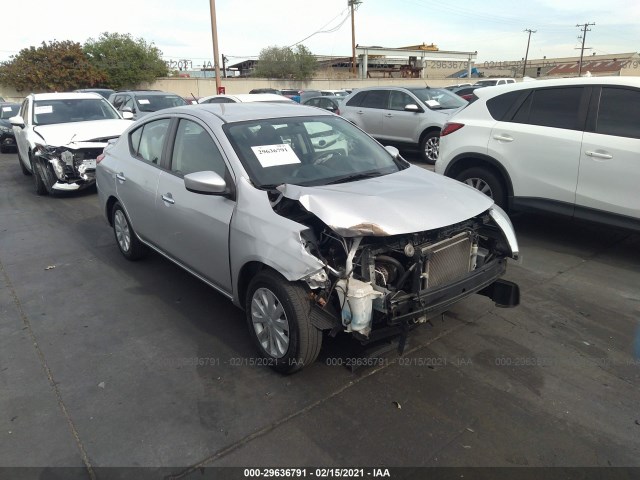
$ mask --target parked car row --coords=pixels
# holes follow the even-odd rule
[[[519,287],[500,278],[505,272],[507,258],[517,258],[520,250],[508,216],[488,197],[453,180],[408,164],[394,147],[383,147],[350,121],[324,110],[294,103],[244,102],[185,105],[147,113],[134,122],[123,120],[111,103],[93,93],[29,94],[11,123],[17,136],[20,167],[25,174],[33,176],[37,194],[84,188],[96,181],[100,208],[113,230],[116,244],[127,260],[139,260],[148,249],[155,250],[222,293],[245,311],[249,331],[266,364],[283,373],[295,372],[314,361],[319,352],[324,332],[347,332],[364,344],[400,334],[402,349],[410,328],[449,308],[454,303],[477,292],[502,306],[518,305]]]

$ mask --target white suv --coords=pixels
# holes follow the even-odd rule
[[[340,114],[373,137],[387,145],[392,145],[402,148],[419,148],[424,160],[429,163],[434,163],[438,156],[439,137],[441,129],[455,110],[467,105],[467,101],[446,89],[440,88],[370,87],[359,89],[347,97],[340,108]]]
[[[542,210],[640,230],[640,196],[637,189],[640,181],[640,77],[593,77],[554,80],[478,89],[473,93],[480,98],[452,117],[441,133],[440,155],[435,168],[436,172],[463,181],[492,197],[497,204],[511,210]]]

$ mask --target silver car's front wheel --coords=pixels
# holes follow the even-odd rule
[[[265,360],[265,364],[282,373],[293,373],[312,363],[317,358],[322,342],[322,332],[311,323],[311,303],[308,290],[300,282],[290,282],[277,272],[265,267],[253,275],[248,287],[245,299],[246,316],[251,335],[261,355]]]
[[[271,290],[264,288],[259,288],[254,292],[251,304],[251,316],[255,333],[260,344],[265,351],[270,357],[277,358],[282,358],[287,352],[289,345],[289,323],[282,304]]]

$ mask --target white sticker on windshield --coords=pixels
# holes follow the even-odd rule
[[[251,147],[262,167],[266,168],[269,167],[284,165],[301,163],[300,160],[292,149],[289,144],[275,144],[273,145],[257,146]]]
[[[44,105],[46,106],[36,106],[34,110],[35,115],[36,114],[43,114],[52,113],[53,111],[53,106],[49,105]]]
[[[428,100],[424,103],[426,103],[426,105],[432,108],[434,108],[440,106],[440,104],[438,101],[434,100]]]
[[[150,101],[147,99],[138,99],[138,103],[141,104],[145,104],[143,105],[150,104]]]
[[[2,111],[4,112],[8,112],[12,111],[12,108],[10,107],[2,107]]]

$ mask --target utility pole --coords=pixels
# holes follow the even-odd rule
[[[525,57],[524,58],[524,63],[523,68],[522,75],[523,79],[525,77],[525,73],[528,56],[528,53],[530,44],[531,34],[537,32],[536,30],[526,29],[525,28],[524,32],[528,32],[528,39]]]
[[[577,23],[576,27],[582,27],[582,40],[581,53],[580,57],[579,66],[578,77],[582,76],[581,75],[583,59],[583,56],[585,48],[586,32],[588,31],[592,31],[587,27],[591,26],[595,26],[595,23],[586,23],[582,25]]]
[[[354,10],[355,8],[363,2],[359,0],[347,0],[349,6],[351,10],[351,16],[352,38],[352,74],[355,75],[356,73],[356,57],[355,44],[356,46],[355,39],[355,31]]]
[[[220,93],[221,81],[220,77],[219,58],[218,49],[217,26],[216,19],[215,0],[210,0],[211,25],[212,31],[213,44],[214,64],[215,73],[216,89],[216,94]]]

